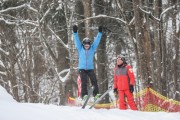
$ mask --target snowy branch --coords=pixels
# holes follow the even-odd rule
[[[155,19],[155,20],[160,21],[160,19],[155,17],[155,15],[154,17],[150,11],[148,11],[150,12],[146,11],[140,7],[139,8],[140,10],[145,13],[148,14]]]
[[[34,93],[39,97],[43,99],[44,98],[40,96],[42,95],[38,95],[40,94],[32,89],[34,88],[32,88],[24,82],[22,81],[19,82],[24,85],[24,86],[28,88],[32,91],[34,92],[32,93]]]
[[[33,11],[37,13],[38,13],[38,10],[37,10],[33,8],[29,5],[28,4],[24,4],[16,7],[12,7],[2,10],[0,10],[0,13],[8,12],[9,11],[23,8],[28,8]]]
[[[38,27],[39,25],[37,22],[29,20],[10,20],[12,21],[8,20],[3,19],[5,18],[0,18],[0,21],[4,21],[6,24],[11,25],[15,25],[24,24],[28,24],[33,26]]]
[[[4,63],[0,60],[0,66],[4,67],[5,69],[5,67]]]
[[[30,10],[35,12],[38,13],[38,10],[35,9],[29,5],[27,5]]]
[[[0,18],[0,21],[3,21],[7,24],[12,25],[27,24],[32,25],[38,27],[39,25],[37,22],[29,20],[19,20],[14,17],[13,18],[16,20],[7,20],[3,18]],[[36,13],[38,13],[38,10],[35,9],[28,4],[24,4],[19,6],[14,7],[10,7],[6,9],[2,10],[0,10],[1,17],[2,16],[4,16],[2,13],[15,10],[23,8],[27,8],[32,11]],[[9,16],[11,17],[13,16]]]
[[[83,22],[82,21],[96,18],[108,18],[115,19],[115,20],[123,22],[125,25],[126,23],[127,22],[119,18],[105,15],[97,15],[99,16],[90,17],[82,20],[78,20],[79,22]]]
[[[0,70],[0,74],[6,76],[7,74],[7,72],[1,72]]]
[[[62,70],[59,74],[57,68],[55,68],[55,72],[57,73],[58,77],[59,78],[61,83],[63,82],[67,82],[65,81],[69,78],[70,74],[70,69],[66,69]],[[67,74],[63,77],[60,75],[64,74],[66,73]]]
[[[128,26],[132,25],[135,19],[135,17],[133,17],[129,23],[128,25],[130,25]]]
[[[1,47],[0,49],[0,53],[1,51],[4,55],[8,56],[9,54],[9,52],[4,51]]]
[[[41,18],[40,23],[41,23],[50,12],[50,7],[45,13],[43,17]]]
[[[20,23],[23,23],[35,26],[36,27],[40,26],[39,25],[37,22],[29,20],[21,20]]]
[[[162,16],[170,10],[174,8],[175,8],[175,4],[174,6],[171,6],[163,11],[160,15],[160,19],[162,19]]]
[[[14,25],[18,23],[15,22],[11,22],[8,20],[3,19],[5,18],[0,18],[0,21],[4,21],[5,23],[9,25]]]
[[[164,14],[168,12],[168,11],[173,9],[174,7],[175,9],[175,5],[173,6],[171,6],[166,9],[160,14],[160,18],[158,18],[154,16],[153,15],[150,11],[147,11],[143,9],[140,7],[139,8],[141,11],[147,14],[148,14],[156,20],[159,21],[161,21]]]
[[[58,74],[61,79],[62,82],[65,82],[68,78],[70,74],[70,69],[66,69],[62,71]],[[63,77],[61,77],[62,73],[63,75],[64,73],[68,73]]]
[[[0,82],[2,82],[4,84],[8,84],[8,83],[1,79],[0,78]]]
[[[56,36],[56,33],[47,25],[48,28],[51,32],[57,39],[67,50],[68,48],[68,47],[62,40],[57,34]]]

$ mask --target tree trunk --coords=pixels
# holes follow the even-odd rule
[[[180,41],[176,35],[177,35],[176,32],[177,28],[177,24],[176,19],[177,15],[176,17],[177,13],[176,10],[173,10],[172,18],[172,22],[173,38],[173,42],[175,50],[174,56],[173,57],[172,70],[173,74],[174,90],[174,95],[176,100],[179,100],[180,99],[180,95],[178,95],[178,92],[180,88],[179,89],[178,80],[178,72],[177,74],[178,70],[178,65],[179,55],[179,51],[180,49],[179,48],[180,44],[179,46],[180,42],[178,41]],[[177,1],[172,0],[172,5],[178,4],[177,3]],[[175,9],[177,9],[176,7]]]
[[[85,18],[91,17],[91,0],[82,0],[84,10],[84,14]],[[92,30],[91,29],[87,29],[92,26],[92,21],[93,20],[89,19],[84,21],[85,25],[85,33],[86,37],[91,37],[92,39]]]
[[[97,77],[99,89],[99,91],[101,94],[105,92],[108,88],[108,84],[109,80],[107,78],[107,72],[106,70],[107,64],[108,60],[107,62],[106,47],[106,40],[107,36],[103,33],[103,35],[101,39],[101,41],[97,50],[97,67],[96,71],[97,73]],[[99,1],[94,1],[95,14],[97,15],[105,13],[104,12],[104,8],[102,7],[97,6],[95,5],[100,5],[104,6],[105,4],[103,0],[97,0]],[[102,17],[101,19],[98,19],[97,22],[98,23],[97,26],[103,25],[101,26],[105,25],[105,22]],[[103,102],[109,102],[108,96],[106,96]]]
[[[139,0],[133,1],[134,14],[135,18],[135,26],[136,34],[137,48],[138,52],[137,59],[138,59],[137,64],[138,78],[143,84],[145,88],[148,84],[148,76],[147,71],[148,73],[147,67],[147,63],[146,65],[147,60],[144,47],[145,47],[144,44],[145,44],[144,41],[144,33],[143,29],[144,31],[143,24],[143,18],[144,18],[141,12],[140,11],[138,6],[140,6],[140,1]]]

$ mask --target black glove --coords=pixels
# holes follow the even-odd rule
[[[134,91],[134,87],[135,86],[131,85],[129,87],[131,93],[135,92]]]
[[[76,33],[77,33],[78,28],[75,24],[73,27],[73,32]]]
[[[116,87],[113,92],[114,92],[115,95],[119,94],[118,93],[118,91]]]
[[[99,32],[102,32],[103,27],[101,26],[99,26]]]

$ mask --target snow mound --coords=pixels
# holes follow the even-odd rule
[[[1,86],[0,87],[0,99],[1,103],[3,101],[13,102],[16,102],[10,94]]]

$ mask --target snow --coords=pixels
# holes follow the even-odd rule
[[[11,95],[7,93],[7,91],[2,86],[0,86],[0,104],[1,104],[2,102],[9,102],[9,103],[16,102]],[[0,113],[1,113],[1,107],[0,107]],[[1,118],[0,120],[2,120]],[[0,105],[1,106],[1,105]]]
[[[0,59],[0,65],[5,68],[4,64]]]
[[[140,7],[139,7],[141,11],[152,16],[155,20],[160,21],[162,20],[164,14],[167,13],[169,13],[167,12],[173,9],[175,9],[175,5],[174,5],[172,6],[171,6],[167,8],[164,10],[163,11],[160,15],[160,17],[158,18],[154,16],[153,15],[150,11],[147,11],[143,9]],[[153,10],[155,10],[154,8]]]
[[[7,72],[1,72],[0,70],[0,74],[3,75],[7,75]]]
[[[7,56],[9,55],[9,52],[4,51],[1,47],[0,50],[0,51]]]
[[[6,9],[2,10],[0,10],[0,13],[9,12],[7,11],[14,10],[22,8],[27,8],[37,13],[39,11],[33,8],[28,4],[24,4],[19,6],[14,7],[10,7]]]
[[[50,105],[46,105],[39,103],[21,103],[15,102],[12,97],[8,94],[4,88],[0,86],[0,120],[179,120],[180,118],[180,113],[176,113],[156,112],[145,112],[128,110],[110,109],[112,110],[102,109],[87,109],[82,109],[79,107],[62,106]]]
[[[91,17],[84,19],[85,20],[86,20],[94,18],[102,18],[100,17],[105,18],[109,18],[114,19],[118,21],[120,21],[125,24],[127,24],[126,21],[123,20],[119,18],[105,15],[103,14],[99,14],[99,15]],[[81,21],[83,20],[79,20],[77,21]]]
[[[70,74],[70,69],[65,69],[63,70],[59,73],[58,74],[59,77],[62,82],[65,82],[68,78]],[[61,77],[62,73],[63,75],[64,73],[68,73],[63,77]],[[56,70],[57,72],[57,69]]]

